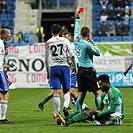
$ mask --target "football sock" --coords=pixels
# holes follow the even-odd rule
[[[74,116],[78,114],[78,112],[76,111],[63,119],[67,120],[70,119]]]
[[[5,119],[7,110],[7,103],[9,103],[5,100],[1,100],[1,105],[2,115],[2,119]]]
[[[81,112],[82,110],[83,101],[85,100],[78,98],[76,102],[76,108],[77,112]]]
[[[41,103],[44,105],[44,104],[50,100],[53,96],[54,95],[50,96],[46,96]]]
[[[85,120],[89,117],[87,113],[86,112],[85,110],[84,112],[80,113],[79,113],[72,118],[70,119],[68,119],[69,124],[70,124],[80,121]]]
[[[81,112],[82,110],[83,99],[78,98],[76,102],[76,111],[68,116],[69,117],[64,118],[67,120],[71,118]]]
[[[64,93],[64,107],[68,108],[70,101],[70,93],[66,93],[65,95]]]
[[[53,98],[54,109],[56,113],[60,113],[60,98],[59,94],[55,94],[54,93]]]
[[[101,97],[96,97],[95,100],[96,107],[98,107],[100,105]]]

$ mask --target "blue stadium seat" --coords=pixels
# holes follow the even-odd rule
[[[94,42],[100,42],[100,40],[99,36],[94,36],[93,38]]]
[[[133,41],[133,35],[131,38],[131,41]]]
[[[93,1],[94,5],[95,5],[99,4],[99,0],[95,0]]]
[[[1,20],[1,26],[6,26],[6,20]]]
[[[93,7],[95,7],[93,8],[100,11],[101,10],[100,5],[95,4]]]
[[[8,22],[8,26],[11,28],[15,27],[14,26],[14,21],[13,20],[9,20]]]
[[[9,6],[8,9],[9,10],[13,10],[14,12],[15,8],[15,5],[13,4]]]
[[[70,5],[73,6],[75,5],[75,0],[70,0]]]
[[[108,42],[108,40],[107,36],[101,36],[100,39],[101,37],[101,42]]]
[[[130,37],[128,36],[123,36],[123,41],[126,42],[130,41]]]
[[[93,24],[95,28],[99,28],[100,26],[100,22],[96,20],[96,22],[95,20]]]
[[[68,0],[60,0],[60,4],[64,6],[68,5]]]
[[[93,14],[94,20],[99,20],[100,19],[100,15],[97,15],[97,13],[95,14],[96,13]]]
[[[116,36],[116,42],[122,42],[122,36]]]
[[[133,23],[131,26],[131,30],[133,30]]]
[[[96,33],[94,34],[98,33],[99,28],[98,27],[94,27],[93,29],[93,33]]]
[[[9,20],[14,19],[15,16],[14,13],[9,13],[8,15],[8,19],[11,19]]]
[[[114,36],[110,36],[109,42],[115,42],[115,37]]]
[[[1,20],[6,20],[7,18],[7,14],[1,14]]]

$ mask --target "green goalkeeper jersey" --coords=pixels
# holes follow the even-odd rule
[[[124,119],[124,105],[122,95],[120,91],[115,87],[114,86],[110,86],[110,88],[108,92],[104,92],[102,93],[101,102],[98,108],[99,110],[103,110],[100,114],[99,112],[98,115],[99,116],[103,116],[108,115],[121,117],[119,118]],[[105,111],[104,109],[103,111],[104,105],[104,99],[107,95],[108,97],[108,103],[109,101],[110,108],[106,109]]]

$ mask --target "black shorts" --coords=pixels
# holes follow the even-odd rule
[[[4,96],[8,91],[0,91],[0,94],[1,92]]]
[[[78,87],[78,92],[83,92],[87,91],[91,92],[99,90],[101,88],[98,88],[97,82],[97,78],[95,69],[91,67],[88,68],[80,67],[78,69],[77,79]]]

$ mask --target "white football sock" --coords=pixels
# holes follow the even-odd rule
[[[70,101],[70,93],[66,93],[65,95],[64,93],[64,107],[68,108]]]
[[[5,119],[6,117],[7,108],[8,102],[5,100],[1,100],[1,105],[2,115],[2,119]]]
[[[56,113],[60,113],[60,95],[56,94],[55,95],[54,93],[53,98],[54,109]]]

